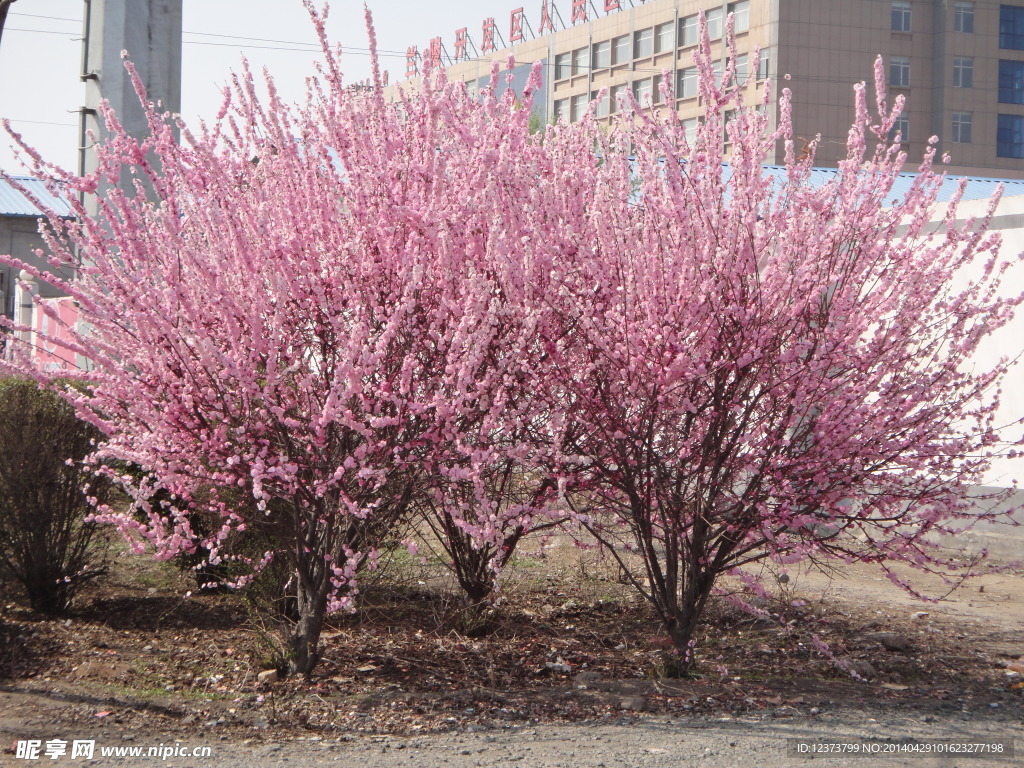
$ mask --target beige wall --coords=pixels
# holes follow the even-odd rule
[[[768,73],[778,85],[793,91],[795,135],[808,140],[821,133],[817,164],[831,166],[845,155],[845,141],[852,114],[854,82],[872,81],[874,58],[883,55],[888,75],[891,56],[910,58],[910,87],[890,90],[890,100],[898,92],[906,95],[909,132],[904,143],[914,166],[933,133],[943,139],[939,149],[952,155],[951,171],[993,176],[1024,177],[1024,159],[996,157],[997,113],[1024,114],[1024,106],[997,104],[998,63],[1000,59],[1024,59],[1024,52],[998,49],[999,3],[985,0],[975,2],[974,34],[953,31],[954,0],[911,0],[912,20],[910,33],[891,31],[891,0],[750,0],[750,28],[737,37],[738,53],[751,56],[756,45],[768,54]],[[554,114],[555,104],[574,97],[588,97],[602,88],[634,83],[668,70],[676,87],[675,72],[692,65],[692,48],[676,47],[670,51],[602,69],[591,68],[563,79],[555,79],[555,56],[671,21],[678,36],[678,19],[712,9],[726,10],[729,4],[715,0],[651,0],[632,7],[624,0],[623,10],[448,68],[449,77],[470,81],[488,75],[493,58],[503,62],[511,52],[521,64],[545,58],[547,114]],[[951,87],[954,56],[973,58],[973,88]],[[971,144],[950,142],[953,111],[972,113]],[[697,98],[677,99],[676,107],[684,119],[697,117],[702,111]],[[569,0],[554,0],[564,19],[569,22]],[[470,36],[479,43],[479,32],[470,28]],[[529,23],[535,27],[539,20],[528,14]],[[1004,0],[1010,4],[1024,5],[1024,0]],[[508,21],[496,18],[499,28]]]

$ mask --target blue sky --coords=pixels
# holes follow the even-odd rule
[[[79,77],[83,0],[18,0],[12,5],[0,46],[0,117],[7,117],[48,158],[72,169],[76,165],[77,115],[84,93]],[[281,92],[292,101],[302,97],[304,77],[311,73],[316,53],[314,34],[301,0],[184,0],[183,93],[182,113],[189,122],[198,116],[211,117],[219,104],[219,91],[244,52],[257,70],[266,65],[274,75]],[[493,15],[500,33],[506,36],[511,9],[525,6],[528,21],[536,28],[542,0],[419,0],[369,0],[374,13],[383,65],[395,80],[404,78],[406,48],[413,44],[423,49],[431,37],[441,36],[451,52],[455,29],[468,26],[470,37],[478,42],[483,18]],[[362,18],[363,0],[335,0],[331,4],[330,37],[351,49],[344,72],[351,82],[369,77],[366,34]],[[20,171],[5,135],[0,135],[0,167],[10,172]],[[564,18],[568,19],[570,0],[553,0]]]

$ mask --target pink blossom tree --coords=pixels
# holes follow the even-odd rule
[[[306,3],[324,46],[325,62],[298,108],[282,103],[268,74],[262,97],[247,66],[235,80],[214,123],[192,130],[179,120],[180,141],[175,141],[170,118],[149,105],[150,139],[128,137],[108,108],[102,112],[112,137],[97,148],[98,170],[84,178],[50,165],[25,146],[39,176],[54,179],[73,203],[74,221],[51,216],[46,240],[66,280],[35,272],[38,279],[57,284],[79,303],[83,324],[47,342],[89,361],[75,406],[107,436],[95,458],[102,472],[127,461],[144,472],[118,476],[135,501],[125,513],[101,506],[95,519],[117,524],[141,551],[148,543],[162,559],[200,548],[216,565],[237,533],[256,527],[277,545],[251,564],[255,572],[273,560],[289,565],[298,619],[288,639],[291,671],[309,674],[320,656],[319,638],[326,614],[352,604],[358,570],[375,560],[378,543],[413,509],[431,508],[457,541],[464,586],[483,600],[519,538],[544,517],[554,487],[542,464],[553,431],[528,400],[541,372],[536,338],[546,303],[532,298],[551,278],[545,218],[558,210],[537,187],[556,188],[566,160],[529,134],[530,115],[513,93],[479,99],[440,76],[399,104],[385,103],[375,64],[373,93],[352,92],[341,80],[341,56],[324,38],[325,13]],[[213,536],[193,526],[196,513],[220,520]],[[127,167],[140,182],[131,190],[111,186]],[[91,218],[76,194],[97,195],[99,214]],[[524,215],[521,205],[529,200],[540,215]],[[13,351],[27,367],[28,350]]]
[[[628,107],[607,138],[595,134],[606,163],[588,201],[587,251],[594,258],[577,258],[556,299],[563,326],[552,344],[550,403],[566,403],[571,439],[565,448],[584,469],[591,490],[566,497],[591,532],[617,556],[638,590],[651,602],[672,640],[665,667],[676,675],[692,666],[695,632],[719,578],[764,560],[784,563],[827,558],[878,563],[899,584],[894,563],[937,569],[948,566],[929,537],[970,514],[965,489],[979,482],[992,454],[1001,449],[994,414],[1007,360],[986,371],[975,370],[971,355],[982,339],[1008,321],[1022,297],[1000,294],[1000,277],[1014,259],[998,256],[999,237],[984,234],[985,222],[955,225],[957,194],[939,231],[928,231],[942,177],[933,172],[934,138],[906,195],[893,190],[906,158],[889,134],[904,103],[887,108],[881,61],[876,64],[877,115],[870,114],[865,85],[854,87],[855,117],[839,172],[823,184],[811,183],[814,144],[799,158],[793,150],[788,89],[781,94],[777,129],[770,129],[767,113],[743,104],[744,87],[729,67],[716,85],[707,38],[696,56],[705,114],[692,136],[674,114],[644,115]],[[773,183],[762,167],[778,144],[786,148],[785,172]],[[973,271],[966,287],[954,288],[953,277]]]

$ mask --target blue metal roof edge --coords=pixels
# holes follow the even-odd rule
[[[19,189],[14,186],[4,178],[0,177],[0,216],[37,218],[47,214]],[[62,197],[54,196],[46,187],[43,181],[37,178],[25,176],[10,176],[9,178],[27,191],[44,205],[52,209],[61,217],[70,217],[72,213],[69,203]]]

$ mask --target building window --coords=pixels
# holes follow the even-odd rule
[[[997,157],[1024,158],[1024,116],[999,114],[998,118],[997,131]]]
[[[571,122],[579,122],[583,117],[588,107],[588,95],[586,93],[576,95],[571,98]]]
[[[968,112],[952,112],[952,136],[951,138],[953,143],[967,144],[971,143],[972,113]]]
[[[687,47],[696,45],[699,41],[699,36],[698,15],[693,15],[680,19],[679,23],[680,27],[679,38],[681,47]]]
[[[567,52],[555,56],[555,79],[558,80],[564,79],[569,77],[571,73],[571,53]]]
[[[633,96],[639,105],[643,107],[656,103],[653,92],[653,83],[652,78],[644,78],[633,82],[632,86]]]
[[[768,50],[760,50],[760,57],[758,66],[757,79],[760,80],[766,80],[769,76],[769,62],[770,60]]]
[[[639,30],[634,33],[634,58],[645,58],[649,57],[653,54],[654,32],[653,28],[648,28],[643,30]]]
[[[554,113],[557,121],[570,121],[569,103],[569,99],[560,99],[554,101]]]
[[[740,54],[736,56],[735,63],[735,82],[741,85],[745,82],[749,74],[749,54]]]
[[[624,94],[628,86],[625,84],[611,86],[609,93],[610,101],[610,109],[613,113],[621,110],[622,106],[619,98]]]
[[[999,60],[998,103],[1024,104],[1024,61]]]
[[[692,98],[698,96],[698,71],[696,67],[691,67],[677,71],[677,81],[676,94],[678,98]]]
[[[999,45],[1001,49],[1024,50],[1024,6],[1000,5],[999,35]]]
[[[956,2],[954,6],[954,28],[956,32],[969,33],[974,33],[974,2]]]
[[[910,61],[909,57],[891,57],[889,69],[889,85],[893,87],[909,87],[910,83]]]
[[[911,32],[911,3],[906,1],[897,1],[892,3],[891,10],[891,27],[892,31],[908,33]]]
[[[572,62],[572,74],[577,75],[588,74],[590,67],[590,51],[589,47],[585,47],[573,51]]]
[[[611,66],[611,45],[610,41],[605,41],[593,44],[591,57],[592,61],[592,65],[594,69],[605,68]]]
[[[674,48],[674,22],[667,22],[654,27],[655,49],[655,53],[662,53],[670,51]]]
[[[623,35],[612,40],[613,50],[613,57],[612,64],[617,65],[622,64],[630,61],[631,45],[630,35]]]
[[[660,104],[664,103],[664,98],[661,90],[661,86],[663,81],[663,76],[659,74],[654,76],[652,80],[652,103],[656,104]]]
[[[721,88],[723,83],[724,67],[722,60],[717,60],[712,62],[713,80],[716,88]]]
[[[688,143],[692,143],[696,138],[699,125],[699,120],[696,118],[692,118],[681,121],[681,125],[683,129],[685,139]]]
[[[600,92],[598,91],[591,92],[591,101],[596,103],[594,114],[597,118],[606,117],[610,111],[610,98],[608,90],[605,90],[603,98],[599,100]]]
[[[738,34],[749,31],[749,17],[750,5],[749,0],[741,0],[737,2],[728,3],[728,12],[734,14],[734,33]]]
[[[973,58],[967,57],[953,57],[953,68],[952,85],[956,88],[973,88]]]
[[[898,135],[901,144],[906,144],[909,139],[909,119],[905,114],[901,114],[896,120],[890,131],[889,136],[890,142],[895,142]]]
[[[717,8],[706,12],[707,27],[710,40],[717,40],[722,38],[723,34],[723,14],[721,8]]]

